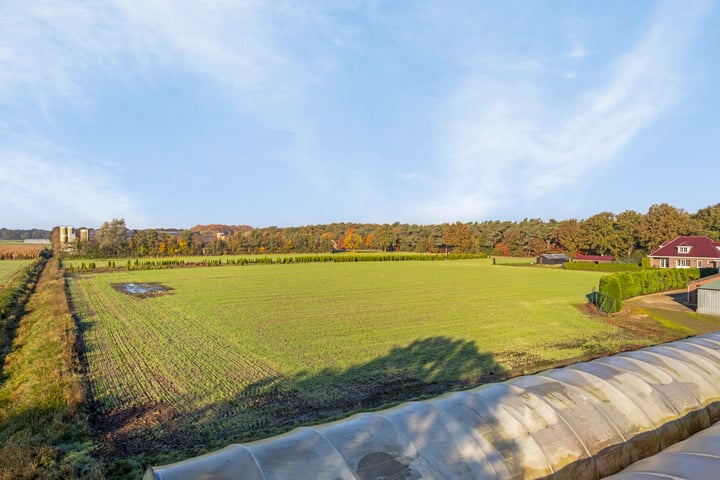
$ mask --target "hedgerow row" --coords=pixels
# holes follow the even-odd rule
[[[599,283],[599,293],[614,301],[614,307],[610,309],[610,313],[617,312],[622,309],[622,300],[629,298],[675,289],[685,288],[689,280],[700,278],[700,272],[696,267],[686,269],[661,269],[643,270],[636,272],[622,272],[602,277]]]
[[[232,265],[278,264],[317,263],[332,262],[336,263],[359,262],[398,261],[436,261],[487,258],[485,254],[436,254],[388,253],[386,254],[346,254],[342,255],[334,254],[287,256],[274,257],[270,256],[256,256],[221,258],[210,258],[199,261],[186,260],[177,258],[148,260],[136,258],[135,260],[128,259],[124,266],[113,261],[108,261],[106,266],[99,266],[94,262],[82,262],[79,268],[70,263],[64,267],[70,272],[84,272],[98,269],[107,270],[145,270],[169,268],[181,268]]]

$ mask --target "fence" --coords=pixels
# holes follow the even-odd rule
[[[588,302],[596,306],[600,312],[608,314],[615,311],[616,301],[615,299],[598,291],[593,287],[593,291],[586,295]]]

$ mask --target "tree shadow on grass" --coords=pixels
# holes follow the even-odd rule
[[[95,426],[103,444],[103,455],[110,460],[143,455],[144,461],[155,463],[172,461],[206,452],[229,444],[255,440],[278,434],[299,426],[322,423],[365,411],[374,410],[401,402],[436,396],[449,391],[469,388],[484,383],[503,380],[509,375],[489,354],[479,352],[474,342],[439,336],[415,341],[406,347],[394,347],[387,355],[341,371],[327,369],[317,372],[302,372],[290,377],[279,376],[267,378],[243,388],[234,397],[191,412],[181,412],[176,405],[157,404],[115,412],[96,418]],[[156,458],[146,458],[151,451]]]

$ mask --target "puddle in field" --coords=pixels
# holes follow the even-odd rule
[[[158,283],[116,283],[111,286],[122,293],[135,296],[142,297],[158,296],[166,293],[173,289]]]

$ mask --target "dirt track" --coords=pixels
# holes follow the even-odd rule
[[[635,306],[655,308],[687,312],[695,312],[695,306],[689,306],[684,304],[687,300],[687,292],[685,289],[659,293],[625,300],[622,302],[626,306]]]

